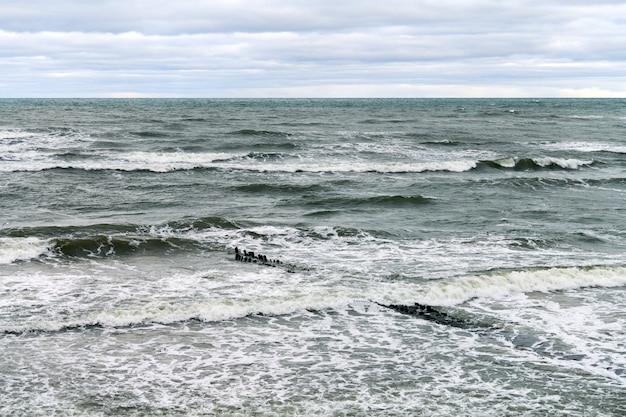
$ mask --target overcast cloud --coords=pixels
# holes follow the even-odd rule
[[[483,0],[222,0],[218,1],[196,0],[30,0],[21,2],[0,0],[0,97],[446,97],[626,97],[626,2],[605,0],[513,0],[509,1]]]

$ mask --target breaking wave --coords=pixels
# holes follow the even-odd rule
[[[169,299],[159,300],[138,300],[132,306],[120,306],[103,311],[85,312],[74,317],[50,318],[7,325],[0,329],[0,333],[17,334],[27,332],[48,332],[70,330],[87,327],[111,327],[115,328],[161,324],[165,325],[193,321],[214,322],[256,315],[286,315],[308,310],[317,311],[344,307],[360,300],[370,301],[383,306],[390,306],[399,311],[405,306],[408,310],[417,306],[451,307],[476,298],[505,298],[511,295],[534,292],[550,292],[592,287],[616,287],[626,285],[626,266],[591,266],[509,271],[416,284],[395,284],[391,286],[382,283],[374,284],[367,288],[344,287],[330,292],[319,291],[319,288],[311,287],[306,291],[288,295],[268,295],[237,300],[220,298],[191,301]]]
[[[552,170],[575,170],[592,165],[596,161],[590,160],[583,160],[547,157],[529,158],[520,158],[510,157],[494,160],[481,161],[478,165],[479,168],[509,169],[519,171],[532,171],[545,169]]]
[[[298,311],[309,310],[324,310],[348,303],[350,299],[344,298],[322,297],[318,295],[304,295],[300,297],[288,297],[269,299],[261,299],[238,302],[230,300],[209,300],[193,302],[169,301],[148,301],[140,305],[134,305],[128,308],[121,307],[100,311],[88,313],[74,317],[29,321],[18,324],[7,325],[0,329],[0,334],[17,334],[29,332],[48,332],[65,331],[89,327],[120,328],[146,325],[161,324],[165,325],[192,321],[213,322],[222,321],[256,315],[287,315]]]
[[[70,258],[121,256],[146,253],[155,254],[163,254],[173,251],[197,250],[205,247],[202,241],[185,235],[191,231],[201,231],[213,229],[226,230],[239,228],[235,223],[223,217],[209,217],[188,221],[176,221],[158,226],[132,225],[112,225],[104,224],[85,227],[44,227],[10,230],[4,231],[5,237],[0,237],[0,265],[45,258],[72,257]]]
[[[161,151],[150,151],[140,150],[120,152],[118,147],[102,149],[95,139],[74,131],[32,132],[10,129],[0,131],[0,172],[41,171],[56,169],[72,169],[88,171],[114,170],[121,171],[145,171],[161,173],[202,169],[263,172],[358,173],[383,173],[466,172],[478,169],[508,169],[521,171],[548,170],[575,170],[593,165],[596,161],[550,157],[507,157],[485,160],[470,158],[451,159],[451,155],[431,155],[422,160],[410,160],[402,149],[397,149],[391,144],[379,143],[373,149],[370,145],[362,149],[340,146],[341,152],[312,159],[305,147],[296,152],[296,145],[282,141],[273,142],[273,138],[291,137],[292,133],[247,129],[236,131],[230,134],[265,138],[264,143],[226,144],[230,148],[218,147],[223,151],[205,152],[190,152],[174,147]],[[148,137],[158,136],[158,132],[142,131],[135,134]],[[375,156],[373,160],[354,157],[360,155]],[[620,148],[611,148],[619,152]]]
[[[591,266],[589,267],[572,267],[520,270],[461,277],[449,280],[430,282],[424,289],[423,296],[417,300],[413,300],[424,304],[446,306],[450,306],[462,303],[473,298],[498,298],[520,293],[557,291],[591,287],[617,287],[626,285],[626,266]]]
[[[2,237],[0,240],[0,264],[10,264],[19,261],[34,259],[47,254],[51,254],[53,249],[54,245],[50,240],[36,237]]]
[[[98,160],[84,159],[78,154],[64,154],[56,158],[40,158],[27,161],[10,161],[0,166],[0,171],[8,172],[27,171],[41,171],[55,169],[75,169],[89,171],[114,170],[121,171],[148,171],[162,173],[200,169],[238,170],[260,172],[282,172],[295,173],[299,172],[320,173],[410,173],[435,172],[466,172],[476,169],[509,169],[519,171],[554,170],[575,170],[593,165],[595,161],[589,160],[566,159],[545,157],[541,158],[506,158],[495,160],[460,160],[417,162],[309,161],[296,161],[291,157],[278,153],[251,153],[239,154],[217,153],[184,153],[180,152],[164,153],[136,152],[114,158],[103,158]]]

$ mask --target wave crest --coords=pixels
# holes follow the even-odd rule
[[[0,240],[0,264],[8,264],[19,261],[24,261],[38,258],[51,252],[53,244],[50,240],[42,239],[35,237],[2,237]]]
[[[527,158],[508,157],[495,160],[490,160],[482,161],[477,165],[481,168],[510,169],[517,171],[530,171],[546,169],[551,170],[576,170],[586,166],[591,166],[596,161],[590,160],[583,160],[547,157]]]
[[[287,132],[277,131],[260,130],[250,129],[243,129],[231,132],[231,134],[242,136],[255,136],[270,137],[274,137],[283,138],[292,136],[293,134]]]
[[[232,221],[221,217],[207,217],[188,221],[176,221],[157,226],[131,225],[116,225],[102,224],[83,227],[42,227],[8,230],[5,237],[0,237],[0,265],[48,257],[99,257],[132,255],[138,253],[155,253],[160,254],[175,250],[194,250],[206,243],[193,237],[187,237],[185,233],[191,231],[200,231],[212,229],[236,229],[240,227]]]
[[[428,284],[425,289],[422,298],[417,302],[433,305],[450,306],[462,303],[473,298],[493,298],[504,297],[514,294],[534,292],[548,292],[590,287],[614,287],[626,285],[626,266],[591,266],[589,267],[570,267],[524,270],[504,272],[496,272],[489,274],[456,278],[451,280],[433,282]]]

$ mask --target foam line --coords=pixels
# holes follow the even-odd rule
[[[433,282],[427,285],[422,298],[418,302],[432,305],[449,306],[459,304],[473,298],[499,298],[514,294],[539,291],[546,292],[589,287],[614,287],[626,285],[626,266],[597,266],[595,267],[577,267],[538,269],[502,272],[473,276],[462,277],[449,280]]]
[[[48,240],[41,239],[34,237],[4,237],[0,239],[0,264],[9,264],[18,261],[28,260],[37,258],[50,252],[52,248],[52,243]]]

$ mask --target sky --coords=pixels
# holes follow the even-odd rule
[[[626,97],[626,0],[193,0],[0,0],[0,97],[434,97]]]

